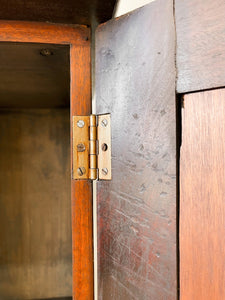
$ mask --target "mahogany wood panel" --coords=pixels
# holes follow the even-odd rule
[[[67,296],[72,296],[72,241],[71,218],[70,175],[70,114],[69,109],[18,109],[10,110],[0,110],[0,299],[46,299]]]
[[[76,47],[84,46],[89,44],[88,41],[90,37],[90,30],[86,26],[78,25],[71,26],[67,25],[60,25],[44,23],[35,22],[31,22],[5,21],[0,20],[0,42],[19,42],[26,43],[24,42],[37,43],[62,44],[67,45],[72,45],[72,44]]]
[[[94,293],[93,289],[94,285],[93,270],[93,220],[92,216],[93,212],[92,207],[92,185],[91,181],[83,180],[72,180],[72,220],[73,242],[73,300],[92,300]],[[88,38],[85,43],[71,43],[71,50],[70,62],[71,72],[71,130],[72,128],[72,115],[89,115],[91,112],[91,59],[90,36],[90,32],[86,30],[86,35]]]
[[[185,95],[185,107],[182,111],[182,142],[180,168],[180,275],[181,287],[180,285],[181,300],[220,300],[225,299],[225,230],[225,204],[224,200],[225,188],[225,176],[224,172],[225,162],[225,146],[224,142],[225,138],[225,127],[224,123],[225,113],[225,89],[221,89],[210,91]]]
[[[177,89],[178,93],[182,93],[207,89],[225,86],[225,24],[224,20],[225,12],[225,0],[217,0],[213,1],[209,0],[176,0],[175,3],[176,28],[177,36]]]
[[[106,0],[108,1],[100,0],[28,0],[24,1],[16,0],[1,0],[0,19],[7,20],[19,20],[45,22],[61,23],[74,24],[91,24],[96,21],[99,22],[105,22],[111,18],[116,0]]]
[[[90,29],[84,26],[78,26],[56,25],[43,23],[27,22],[5,21],[0,21],[0,41],[15,42],[45,43],[70,45],[70,106],[71,115],[83,115],[91,113],[91,72],[90,49]],[[92,186],[91,182],[83,181],[78,181],[72,180],[71,184],[72,210],[72,242],[73,248],[72,252],[73,262],[73,296],[75,300],[84,299],[93,299],[93,249],[92,226]]]
[[[98,182],[97,187],[98,223],[98,299],[123,300],[127,299],[154,300],[172,300],[176,299],[176,174],[176,131],[175,108],[175,41],[174,36],[173,5],[172,1],[164,0],[158,0],[146,6],[120,18],[108,22],[99,27],[96,34],[96,87],[97,113],[111,113],[112,123],[112,182]]]

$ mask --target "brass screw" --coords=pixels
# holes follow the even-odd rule
[[[102,146],[102,151],[107,151],[108,147],[109,146],[105,143],[103,143]]]
[[[83,128],[85,124],[86,123],[82,120],[78,120],[77,122],[77,126],[80,128]]]
[[[79,176],[83,176],[86,172],[86,169],[83,167],[79,167],[77,170],[77,172]]]
[[[108,173],[108,169],[107,168],[103,168],[102,171],[103,175],[105,175],[105,177]]]
[[[108,125],[108,121],[105,119],[104,118],[101,122],[102,126],[105,127]]]
[[[86,149],[84,144],[82,143],[81,143],[77,145],[77,151],[80,152],[84,152],[85,150]]]

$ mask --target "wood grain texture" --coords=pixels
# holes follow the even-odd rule
[[[173,1],[158,0],[132,13],[104,24],[99,27],[96,34],[96,87],[97,113],[111,113],[112,129],[112,182],[98,182],[97,188],[98,216],[98,256],[99,292],[98,299],[123,300],[127,299],[156,300],[176,300],[176,143],[175,98],[175,47],[173,17]]]
[[[34,22],[12,21],[8,21],[0,20],[0,42],[20,42],[24,43],[28,42],[33,43],[38,43],[61,44],[65,44],[69,45],[74,44],[74,46],[84,46],[89,43],[88,41],[90,37],[90,30],[86,26],[78,25],[71,26],[67,25],[60,25],[44,23]]]
[[[177,89],[178,93],[182,93],[207,89],[225,86],[225,24],[224,20],[225,12],[225,4],[224,0],[218,0],[214,1],[206,0],[175,0],[175,7],[177,42]]]
[[[224,171],[225,159],[224,157],[225,149],[224,141],[225,137],[225,128],[224,124],[225,112],[225,89],[185,95],[185,107],[182,112],[182,141],[180,171],[180,184],[181,188],[180,197],[180,260],[181,300],[220,300],[225,299],[225,258],[225,206],[224,197],[225,189],[224,185],[225,177]]]
[[[70,175],[70,114],[69,109],[26,109],[24,110],[0,110],[0,117],[0,252],[0,299],[35,299],[72,296],[72,243],[71,220]]]
[[[91,72],[90,49],[90,29],[84,26],[78,26],[56,25],[44,23],[9,21],[0,21],[0,41],[15,42],[59,44],[70,45],[70,112],[71,116],[76,115],[85,115],[91,113]],[[75,300],[93,299],[93,247],[92,224],[92,186],[91,182],[83,181],[78,181],[72,180],[71,184],[72,214],[72,241],[73,273],[73,296]],[[72,117],[71,119],[71,129],[72,127]],[[71,131],[71,141],[72,139],[72,129]]]
[[[72,220],[73,242],[73,300],[92,300],[94,292],[93,291],[93,243],[92,198],[92,185],[91,181],[85,180],[72,180]],[[70,65],[71,67],[71,81],[70,85],[71,89],[71,129],[72,127],[72,116],[77,115],[89,115],[91,112],[91,56],[90,39],[83,45],[82,43],[80,46],[75,43],[71,45]],[[72,129],[71,131],[71,142],[72,140]]]
[[[70,52],[69,45],[61,45],[30,43],[23,43],[1,42],[0,45],[0,107],[46,108],[59,107],[69,107],[70,99],[70,63],[69,54]],[[48,56],[44,56],[40,53],[43,49],[48,49],[52,53]]]
[[[111,18],[116,0],[110,0],[106,1],[100,0],[43,0],[28,0],[24,1],[12,0],[1,0],[0,19],[7,20],[17,20],[45,22],[59,23],[76,24],[82,24],[91,25],[93,21],[101,22],[105,22]]]

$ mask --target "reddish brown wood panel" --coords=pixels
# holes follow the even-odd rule
[[[41,23],[6,21],[0,21],[0,41],[24,42],[37,43],[62,44],[66,44],[70,45],[70,87],[71,91],[70,95],[71,111],[71,115],[81,115],[90,114],[91,110],[91,73],[90,50],[90,30],[84,26],[75,26],[57,25]],[[72,188],[72,227],[73,249],[73,295],[74,299],[93,299],[93,252],[92,229],[92,186],[91,182],[79,181],[72,180],[71,186]]]
[[[91,181],[83,180],[72,180],[72,219],[73,241],[73,300],[81,300],[85,299],[89,300],[93,300],[93,253],[92,200],[92,185]],[[72,44],[71,49],[71,129],[72,127],[72,115],[89,115],[91,112],[91,64],[90,41],[87,41],[85,45],[80,45]]]
[[[96,87],[97,113],[111,113],[112,123],[112,182],[98,182],[97,190],[98,214],[98,299],[123,300],[127,299],[156,300],[166,299],[171,300],[176,299],[176,137],[175,104],[175,49],[173,11],[173,1],[158,0],[132,13],[104,24],[99,27],[96,34]]]
[[[217,0],[213,1],[209,0],[176,0],[175,3],[176,28],[177,36],[177,89],[178,93],[182,93],[207,89],[225,86],[225,24],[224,20],[225,12],[225,0]]]
[[[0,41],[3,42],[7,41],[10,42],[21,42],[40,43],[59,44],[63,44],[72,45],[79,47],[87,45],[90,37],[90,30],[85,26],[76,25],[72,26],[51,24],[46,23],[32,22],[4,21],[0,20]]]
[[[182,141],[180,171],[180,184],[181,188],[180,197],[180,262],[181,300],[219,300],[225,299],[225,246],[225,204],[224,200],[225,188],[225,176],[224,172],[225,162],[225,127],[224,123],[225,115],[225,89],[190,94],[185,96],[185,107],[182,112]]]

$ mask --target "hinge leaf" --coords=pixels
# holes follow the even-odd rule
[[[99,147],[98,161],[99,177],[100,180],[109,180],[112,178],[111,169],[111,119],[110,114],[106,114],[102,115],[98,115],[98,119],[97,135]]]

